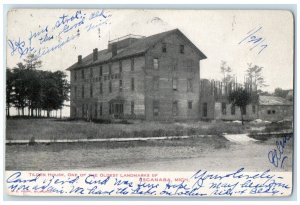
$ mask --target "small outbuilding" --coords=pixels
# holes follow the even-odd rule
[[[273,121],[288,120],[292,120],[293,118],[293,105],[292,101],[279,97],[275,96],[259,96],[258,115],[260,119],[275,122]]]

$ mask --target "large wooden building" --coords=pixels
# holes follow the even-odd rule
[[[130,35],[109,42],[107,49],[99,51],[96,47],[91,54],[83,58],[78,55],[78,62],[67,69],[71,72],[71,117],[76,118],[97,119],[120,118],[130,119],[165,120],[200,119],[199,93],[200,73],[200,61],[207,58],[180,30],[176,29],[147,37],[142,37]]]

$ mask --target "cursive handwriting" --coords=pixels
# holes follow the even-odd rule
[[[284,168],[284,163],[288,158],[288,157],[284,155],[284,150],[286,146],[286,145],[292,137],[292,135],[288,135],[290,136],[285,136],[281,139],[276,141],[276,148],[270,151],[269,150],[268,156],[269,162],[275,166],[276,167]]]
[[[253,29],[248,32],[247,31],[247,36],[242,39],[238,44],[240,44],[244,42],[249,45],[250,45],[250,49],[249,50],[251,51],[255,49],[257,49],[259,54],[265,49],[268,47],[268,44],[265,43],[265,38],[259,36],[258,33],[258,32],[262,30],[262,27],[260,27],[256,29],[256,28]]]
[[[181,178],[184,180],[173,180],[170,178],[167,180],[161,180],[157,174],[154,178],[142,178],[126,176],[115,174],[108,176],[93,174],[64,175],[46,174],[28,174],[20,172],[11,172],[6,179],[6,184],[7,188],[10,193],[21,193],[26,192],[27,194],[34,193],[60,195],[70,195],[74,196],[79,195],[116,196],[136,195],[145,196],[235,196],[242,196],[261,195],[268,196],[281,195],[287,193],[291,188],[281,175],[276,175],[267,170],[263,172],[247,173],[243,167],[233,172],[223,173],[215,173],[204,170],[199,170],[189,178]]]
[[[13,56],[17,55],[21,59],[25,57],[30,54],[35,54],[37,59],[49,54],[49,53],[53,52],[80,37],[82,33],[91,31],[95,28],[99,29],[104,26],[108,24],[111,14],[107,11],[101,9],[88,13],[81,10],[77,10],[74,12],[69,14],[63,13],[58,18],[54,20],[52,24],[40,26],[34,31],[30,31],[28,35],[21,36],[16,39],[8,39],[7,42],[9,50],[10,55]]]

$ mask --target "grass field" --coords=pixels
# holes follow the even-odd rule
[[[6,139],[13,140],[29,140],[33,138],[36,139],[49,139],[53,140],[58,139],[82,139],[105,138],[117,138],[121,137],[125,138],[132,137],[146,137],[169,136],[198,135],[219,135],[223,133],[229,133],[233,134],[240,133],[245,133],[249,127],[234,123],[216,122],[205,122],[201,121],[197,122],[175,122],[171,123],[163,122],[151,122],[137,121],[130,124],[99,124],[91,122],[79,121],[61,121],[53,119],[8,119],[6,125]]]

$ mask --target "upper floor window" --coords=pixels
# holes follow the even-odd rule
[[[134,91],[135,89],[135,85],[134,78],[131,78],[131,90]]]
[[[90,88],[90,97],[93,97],[93,85],[91,83]]]
[[[153,90],[158,90],[159,88],[159,77],[158,76],[154,76],[153,79]]]
[[[109,64],[109,75],[113,74],[112,73],[112,66],[113,65]]]
[[[74,98],[77,98],[77,87],[75,85],[74,90]]]
[[[173,90],[177,90],[177,78],[173,78],[172,81],[172,86]]]
[[[74,79],[76,82],[77,78],[77,71],[75,69],[74,74]]]
[[[159,67],[158,59],[156,58],[154,58],[153,61],[153,65],[154,69],[158,69]]]
[[[82,85],[82,93],[81,94],[83,99],[84,97],[84,85]]]
[[[122,92],[123,86],[123,81],[121,80],[119,80],[119,91]]]
[[[103,92],[103,84],[104,83],[100,82],[100,93],[102,96]]]
[[[134,67],[135,61],[134,63],[134,58],[131,58],[131,71],[134,71]]]
[[[84,69],[81,70],[81,76],[83,80],[85,77]]]
[[[191,79],[187,79],[187,91],[189,92],[193,92],[193,80]]]
[[[185,52],[184,47],[184,45],[180,45],[180,53],[184,54],[183,53]]]
[[[165,53],[167,52],[167,48],[166,43],[162,43],[162,52]]]
[[[113,82],[109,81],[109,91],[111,94],[112,90],[112,83]]]
[[[119,61],[119,73],[122,73],[122,61]]]
[[[173,101],[172,112],[174,116],[178,115],[178,102],[177,101]]]
[[[192,101],[188,101],[188,109],[192,109]]]
[[[103,74],[103,69],[101,65],[99,68],[99,76],[102,76]]]
[[[90,78],[94,77],[93,76],[93,68],[90,68]]]

